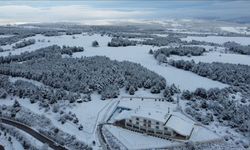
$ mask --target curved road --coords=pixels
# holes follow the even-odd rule
[[[3,146],[1,144],[0,146],[0,150],[5,150]]]
[[[2,123],[13,126],[29,134],[41,142],[44,143],[48,144],[50,148],[57,150],[69,150],[67,149],[66,148],[62,146],[57,144],[57,143],[45,136],[31,128],[26,125],[25,125],[22,123],[20,123],[16,121],[8,119],[1,117],[0,118],[0,123]]]

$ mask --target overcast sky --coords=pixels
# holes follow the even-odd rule
[[[66,1],[62,0],[46,1],[42,0],[24,1],[8,1],[0,0],[0,24],[10,23],[43,22],[72,22],[104,24],[108,20],[122,21],[127,20],[161,20],[177,18],[178,19],[224,19],[241,18],[246,17],[250,18],[250,1],[240,1],[224,0],[220,1],[212,0],[207,1],[203,0],[199,1],[198,0],[192,1],[187,0],[183,1],[149,0],[129,0],[125,1],[121,0],[111,0],[107,1],[103,0],[81,1]]]

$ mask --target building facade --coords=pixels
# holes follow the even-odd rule
[[[166,114],[161,116],[162,113],[140,113],[136,112],[134,113],[129,112],[129,114],[126,114],[125,117],[119,119],[114,123],[117,125],[127,129],[145,134],[159,137],[168,139],[183,140],[188,140],[190,137],[192,133],[193,129],[193,124],[189,123],[182,119],[174,115],[170,114]]]

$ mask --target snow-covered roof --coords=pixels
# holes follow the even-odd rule
[[[124,110],[122,112],[116,115],[114,119],[117,120],[121,120],[124,119],[132,117],[131,116],[132,111]]]
[[[131,111],[125,110],[124,110],[120,113],[116,115],[114,119],[116,120],[120,120],[132,117],[146,118],[162,122],[163,123],[165,123],[170,116],[167,112],[159,110],[160,109],[155,110],[157,109],[136,109],[134,110],[129,110]]]
[[[170,115],[169,113],[163,110],[159,109],[145,109],[138,108],[134,110],[133,109],[134,113],[131,113],[131,116],[136,117],[141,117],[150,119],[158,121],[165,123],[168,119]]]
[[[185,136],[189,136],[191,134],[193,127],[193,123],[188,122],[185,120],[177,116],[173,115],[171,115],[170,119],[166,122],[165,126],[170,128],[177,132],[179,134]]]

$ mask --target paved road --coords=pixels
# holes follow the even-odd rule
[[[97,128],[97,132],[98,138],[103,150],[111,150],[106,140],[105,139],[103,134],[102,131],[103,124],[99,124]]]
[[[5,150],[3,146],[1,144],[0,146],[0,150]]]
[[[16,121],[4,118],[0,118],[1,122],[0,123],[2,123],[10,125],[15,127],[19,129],[24,131],[32,136],[38,140],[43,143],[47,143],[52,149],[59,150],[69,150],[64,147],[57,144],[52,140],[48,138],[40,133],[25,125]],[[0,149],[1,150],[1,146]]]

